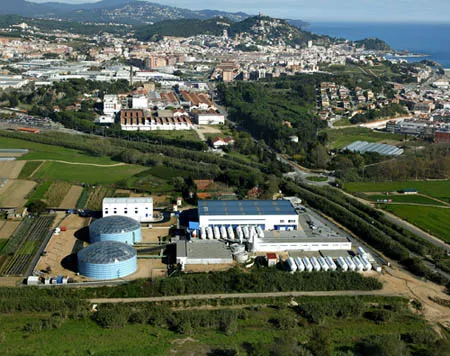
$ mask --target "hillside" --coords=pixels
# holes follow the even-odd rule
[[[225,16],[235,21],[240,21],[250,16],[242,12],[234,13],[212,10],[190,10],[143,1],[131,0],[105,0],[94,3],[90,3],[73,5],[53,2],[41,3],[39,4],[23,0],[9,1],[0,8],[0,14],[12,14],[24,16],[30,16],[42,18],[53,18],[57,17],[61,19],[71,21],[105,23],[142,24],[152,23],[169,20],[193,18],[198,19],[207,19],[219,16]]]
[[[297,27],[290,25],[286,20],[276,19],[264,16],[254,16],[239,22],[234,22],[230,19],[221,17],[207,20],[196,20],[198,19],[164,21],[156,24],[143,27],[136,32],[137,39],[145,41],[158,39],[163,36],[188,37],[198,35],[221,35],[226,28],[229,37],[233,38],[237,36],[242,39],[252,41],[256,44],[265,45],[275,44],[298,45],[304,45],[307,41],[312,40],[321,41],[325,43],[329,42],[329,38],[325,36],[320,36],[304,31]]]

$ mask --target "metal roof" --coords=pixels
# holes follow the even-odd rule
[[[226,215],[297,215],[295,210],[290,201],[284,200],[227,200],[223,201],[215,200],[204,200],[198,202],[198,211],[199,215],[209,216]]]
[[[114,241],[102,241],[90,245],[79,252],[78,253],[78,261],[87,263],[96,264],[106,264],[115,263],[128,260],[138,255],[135,249],[129,245],[120,242]]]
[[[149,197],[141,197],[131,198],[125,197],[127,198],[104,198],[103,200],[103,204],[142,204],[144,203],[149,204],[153,203],[153,198]]]
[[[104,234],[116,234],[134,231],[141,228],[141,226],[139,222],[129,217],[117,215],[109,216],[96,220],[89,226],[89,230],[91,235]]]
[[[383,155],[397,156],[403,154],[404,150],[395,146],[385,144],[375,143],[371,143],[364,141],[356,141],[346,146],[343,150],[349,150],[349,151],[362,153],[369,152],[374,152]]]

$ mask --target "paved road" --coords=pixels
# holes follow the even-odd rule
[[[298,291],[282,292],[260,293],[242,293],[220,294],[208,294],[182,295],[158,297],[125,298],[97,298],[89,299],[89,302],[94,304],[115,303],[128,303],[151,302],[166,302],[171,301],[194,300],[228,299],[241,298],[261,298],[284,297],[320,296],[390,296],[398,296],[398,294],[386,292],[382,290],[365,291],[355,290],[357,291],[346,290],[341,291]]]

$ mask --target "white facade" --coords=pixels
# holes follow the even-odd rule
[[[345,239],[341,241],[330,239],[328,239],[333,241],[327,241],[327,239],[317,239],[317,241],[301,241],[301,239],[292,241],[291,242],[287,241],[266,241],[263,239],[255,239],[254,243],[252,244],[251,249],[254,252],[273,252],[296,251],[309,251],[332,250],[342,250],[346,251],[351,250],[351,242]]]
[[[198,124],[201,125],[211,125],[224,124],[225,122],[225,116],[221,114],[211,113],[199,113],[197,117]]]
[[[102,206],[103,216],[104,217],[117,215],[122,216],[126,216],[134,219],[140,222],[153,222],[153,198],[104,198]]]
[[[132,98],[132,109],[147,109],[148,107],[148,101],[145,95],[134,95]]]
[[[112,116],[118,113],[121,109],[121,105],[117,95],[106,95],[104,96],[103,105],[103,110],[104,114],[108,116]]]
[[[294,230],[299,226],[298,215],[211,215],[199,215],[199,224],[201,227],[214,226],[235,226],[239,225],[243,226],[247,225],[252,226],[261,226],[263,230],[281,230],[279,231]]]

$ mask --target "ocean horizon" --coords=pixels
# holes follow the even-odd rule
[[[376,23],[330,22],[311,22],[309,26],[303,29],[317,34],[328,35],[332,37],[345,38],[351,40],[358,40],[376,37],[388,43],[394,50],[399,51],[409,50],[409,52],[428,55],[427,59],[433,60],[443,65],[444,68],[450,68],[450,24],[418,23]],[[415,61],[425,59],[423,58],[411,58],[407,60]]]

